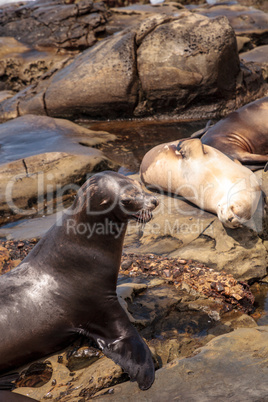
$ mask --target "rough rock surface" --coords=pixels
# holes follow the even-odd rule
[[[262,45],[264,46],[259,46],[247,52],[244,52],[240,54],[240,56],[241,60],[247,63],[253,63],[253,64],[258,66],[262,71],[263,78],[267,81],[268,81],[268,45]]]
[[[84,181],[88,174],[107,168],[115,168],[114,164],[99,151],[93,147],[102,142],[113,140],[115,136],[105,132],[93,132],[68,121],[60,119],[55,119],[48,117],[27,115],[3,124],[0,127],[1,160],[0,169],[0,195],[0,211],[2,216],[11,213],[27,215],[37,211],[31,208],[37,203],[37,210],[43,210],[55,197],[62,201],[64,197],[71,190],[77,190],[78,186]]]
[[[22,43],[13,38],[7,37],[0,37],[0,90],[10,90],[19,91],[29,85],[34,83],[39,80],[42,75],[54,69],[56,70],[63,68],[66,64],[72,60],[73,56],[71,52],[63,52],[61,53],[54,49],[47,48],[37,50],[31,47],[23,45]]]
[[[102,395],[94,399],[102,401],[144,401],[151,402],[155,401],[176,400],[203,402],[211,402],[216,400],[225,401],[235,400],[240,401],[258,401],[267,399],[268,391],[267,379],[268,371],[266,362],[268,354],[268,326],[247,329],[238,329],[231,333],[220,336],[208,343],[205,347],[201,348],[195,356],[185,359],[176,360],[156,372],[156,380],[152,387],[145,392],[138,390],[135,384],[129,382],[115,386],[112,390],[106,390],[107,395]]]
[[[73,118],[84,116],[91,118],[110,118],[155,115],[155,113],[166,113],[194,118],[223,114],[237,107],[236,103],[248,101],[247,97],[254,98],[262,92],[261,74],[256,74],[247,69],[240,71],[235,35],[226,18],[222,17],[213,19],[185,11],[176,17],[162,15],[152,16],[136,28],[124,31],[110,38],[105,39],[75,58],[72,63],[54,74],[45,74],[37,85],[32,85],[11,98],[0,103],[0,119],[5,120],[29,113],[56,117]]]
[[[96,41],[99,34],[105,31],[105,24],[108,16],[107,11],[103,3],[95,3],[90,0],[86,0],[75,3],[62,0],[40,0],[33,2],[29,2],[20,6],[11,4],[3,8],[0,17],[0,36],[8,36],[16,38],[25,44],[39,46],[51,46],[59,48],[78,49],[84,49],[93,45]]]
[[[184,107],[198,97],[204,100],[208,96],[220,97],[226,100],[234,94],[239,67],[237,57],[237,52],[233,32],[226,19],[220,18],[213,21],[201,19],[195,19],[193,15],[184,14],[178,19],[167,24],[158,25],[153,31],[148,33],[138,49],[137,60],[140,79],[146,105],[140,103],[139,108],[152,109],[159,111],[165,111],[165,107],[172,108],[172,103],[180,108]],[[169,105],[166,104],[166,99],[170,99]]]
[[[203,5],[194,9],[194,11],[203,15],[213,18],[223,15],[227,17],[231,25],[234,29],[237,36],[242,36],[249,37],[252,43],[256,46],[263,45],[267,44],[268,22],[268,14],[260,10],[256,9],[252,7],[246,7],[239,4],[230,5],[220,4],[212,6],[207,4],[205,6]]]

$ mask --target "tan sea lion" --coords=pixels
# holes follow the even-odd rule
[[[192,135],[192,138],[201,138],[202,143],[213,147],[219,150],[231,158],[238,160],[253,170],[259,169],[264,166],[268,159],[268,97],[265,97],[250,103],[242,107],[231,113],[211,127],[203,130]]]
[[[177,141],[159,145],[150,150],[144,157],[141,164],[140,171],[141,179],[145,184],[170,193],[181,195],[202,209],[215,213],[223,224],[228,227],[233,228],[239,227],[246,223],[253,215],[257,207],[260,198],[261,192],[259,184],[253,172],[240,164],[235,163],[229,158],[218,150],[204,144],[198,139],[190,139],[187,141]]]

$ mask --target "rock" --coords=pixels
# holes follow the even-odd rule
[[[0,107],[0,119],[3,121],[27,114],[49,115],[55,117],[73,118],[84,117],[98,119],[139,116],[143,117],[157,114],[166,114],[194,119],[217,116],[234,109],[240,103],[254,99],[264,92],[262,75],[247,68],[240,69],[234,32],[225,17],[212,19],[185,11],[176,16],[154,15],[133,29],[133,27],[101,41],[75,58],[73,62],[62,69],[54,68],[40,78],[38,84],[34,84],[21,91],[12,98],[1,102]]]
[[[180,18],[167,24],[158,25],[154,30],[147,35],[138,49],[137,54],[138,69],[147,110],[151,108],[157,111],[164,112],[166,106],[170,111],[170,103],[165,102],[169,98],[180,109],[184,108],[197,97],[206,98],[214,95],[227,100],[234,90],[236,78],[239,70],[235,39],[232,29],[225,18],[221,18],[213,20],[206,20],[187,13],[182,14]],[[141,104],[138,109],[141,110]]]
[[[46,48],[42,51],[24,45],[13,38],[3,37],[0,40],[1,51],[0,49],[0,79],[2,76],[2,80],[0,83],[0,90],[9,90],[18,91],[38,81],[43,74],[54,70],[63,68],[69,62],[72,60],[74,52],[62,52],[62,55],[56,51],[58,50]]]
[[[90,0],[80,1],[76,3],[62,0],[38,0],[34,2],[27,2],[25,5],[4,7],[0,16],[0,36],[6,36],[13,37],[25,44],[70,49],[84,49],[93,45],[96,41],[99,34],[105,32],[105,25],[108,15],[107,11],[103,3],[96,3]]]
[[[48,358],[48,360],[52,366],[53,372],[51,380],[41,387],[37,388],[24,387],[15,389],[15,393],[23,394],[33,398],[39,401],[54,400],[59,396],[62,402],[70,400],[70,394],[72,402],[81,400],[81,397],[89,397],[99,390],[109,386],[114,382],[115,384],[122,376],[122,369],[111,360],[104,356],[103,356],[94,363],[83,369],[73,372],[72,372],[63,364],[58,362],[58,354]]]
[[[11,98],[15,95],[15,92],[6,90],[2,91],[0,91],[0,103],[5,100]]]
[[[239,316],[234,318],[229,321],[224,320],[225,325],[228,325],[231,329],[244,328],[251,328],[256,327],[258,326],[255,320],[250,316],[246,314],[242,314],[244,315],[239,315]]]
[[[250,40],[250,38],[241,36],[237,36],[236,38],[237,42],[237,46],[238,50],[239,53],[243,51],[246,51],[248,47],[252,46]]]
[[[126,28],[135,28],[140,23],[144,23],[147,25],[148,20],[150,25],[152,20],[165,19],[166,21],[170,20],[174,17],[178,16],[181,10],[186,9],[180,4],[174,4],[176,3],[169,4],[165,2],[163,4],[155,6],[148,4],[142,4],[136,3],[136,4],[125,7],[114,8],[110,9],[111,13],[111,17],[108,21],[106,25],[106,30],[108,34],[113,34]]]
[[[236,35],[250,37],[252,43],[256,46],[263,45],[267,43],[268,22],[268,14],[260,10],[256,9],[252,7],[246,7],[239,4],[230,5],[222,4],[217,4],[213,6],[207,4],[196,8],[192,11],[200,14],[205,15],[211,18],[214,18],[223,15],[227,17],[236,34]]]
[[[198,350],[198,354],[186,359],[177,359],[156,372],[156,380],[152,387],[145,392],[140,391],[133,383],[128,382],[115,386],[111,392],[106,391],[107,396],[101,392],[94,399],[102,401],[139,401],[172,400],[179,399],[185,401],[211,402],[217,399],[223,401],[237,400],[241,401],[266,400],[268,389],[266,381],[268,370],[266,362],[268,354],[268,326],[248,329],[239,329],[227,334],[218,337],[209,342],[206,346]]]
[[[99,117],[110,116],[115,117],[119,115],[131,115],[136,103],[138,81],[137,76],[135,56],[135,37],[133,33],[128,33],[124,34],[119,34],[105,41],[99,43],[91,49],[85,52],[66,68],[54,76],[45,94],[46,98],[46,108],[48,115],[55,116],[64,116],[74,117],[74,115],[85,115]]]
[[[68,192],[77,190],[89,173],[116,167],[114,163],[109,160],[99,151],[93,148],[99,143],[114,140],[115,136],[105,132],[96,133],[65,120],[55,119],[47,117],[27,115],[11,121],[0,126],[1,161],[0,168],[0,189],[0,212],[2,216],[10,213],[27,216],[42,210],[55,198],[61,203]]]
[[[239,3],[242,5],[248,6],[252,6],[263,11],[267,13],[268,11],[268,4],[266,0],[258,0],[257,2],[254,0],[239,0]]]
[[[261,68],[263,77],[267,82],[268,80],[268,45],[262,45],[264,46],[259,46],[247,52],[242,53],[241,52],[240,57],[244,62],[248,63],[252,63],[260,68]]]
[[[125,261],[133,260],[132,266],[125,270],[121,269],[121,272],[131,276],[132,278],[139,276],[149,277],[155,275],[162,278],[170,284],[174,284],[175,288],[186,290],[189,294],[203,296],[217,301],[219,309],[226,311],[231,310],[235,308],[245,312],[251,312],[253,309],[254,298],[252,294],[245,283],[241,283],[235,280],[231,274],[227,275],[223,272],[222,274],[197,262],[190,260],[183,264],[180,263],[178,259],[174,258],[163,257],[151,254],[144,254],[140,255],[130,254],[123,254],[121,266],[122,267]],[[133,285],[129,288],[124,284],[121,290],[127,297],[131,299],[131,295],[130,291],[138,291],[133,289]]]

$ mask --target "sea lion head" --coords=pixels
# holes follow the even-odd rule
[[[152,212],[158,204],[158,200],[155,196],[143,191],[141,185],[138,181],[134,180],[115,172],[109,171],[104,171],[93,176],[82,186],[78,193],[75,201],[73,207],[78,214],[80,220],[86,220],[86,214],[89,219],[95,216],[99,218],[108,216],[112,219],[125,222],[130,219],[134,219],[140,222],[147,223],[152,217]]]

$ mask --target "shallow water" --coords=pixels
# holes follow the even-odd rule
[[[193,133],[206,126],[207,121],[187,122],[179,122],[174,120],[162,121],[151,120],[143,121],[134,120],[130,121],[115,121],[88,123],[84,122],[79,124],[93,130],[107,131],[118,136],[117,140],[103,145],[99,148],[109,157],[116,161],[121,166],[119,172],[126,175],[138,172],[141,161],[144,155],[153,147],[159,144],[189,137]]]
[[[268,284],[266,283],[255,283],[255,284],[251,286],[251,290],[254,295],[255,299],[255,305],[256,309],[254,313],[252,315],[258,325],[268,325]]]

